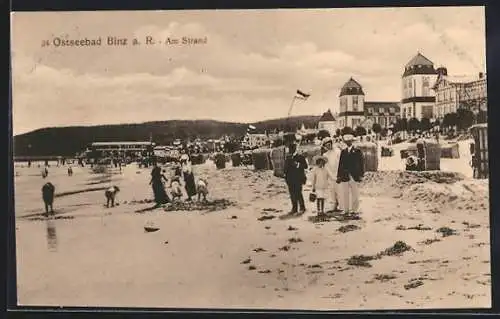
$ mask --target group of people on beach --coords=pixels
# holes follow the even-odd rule
[[[359,185],[364,175],[364,161],[362,151],[353,145],[354,136],[350,134],[344,134],[340,143],[334,143],[333,138],[327,137],[321,141],[321,154],[313,158],[314,166],[311,173],[312,192],[309,197],[311,201],[315,201],[317,206],[317,213],[320,217],[325,214],[325,202],[328,197],[333,203],[332,211],[359,212]],[[303,186],[307,181],[306,172],[309,168],[306,158],[297,151],[299,139],[294,138],[287,146],[284,171],[292,205],[289,215],[303,215],[306,210],[303,194]]]
[[[198,195],[198,202],[202,197],[205,202],[208,194],[208,182],[203,178],[199,178],[197,183],[195,180],[191,162],[188,154],[185,153],[181,155],[179,162],[174,168],[174,176],[169,180],[165,175],[166,171],[155,163],[151,173],[150,185],[152,186],[155,202],[157,206],[182,199],[183,193],[181,185],[183,182],[188,202],[192,201],[193,196]],[[166,193],[165,184],[169,185],[170,192],[170,196]]]

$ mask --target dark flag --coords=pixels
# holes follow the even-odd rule
[[[308,100],[307,99],[310,95],[311,94],[307,94],[299,90],[297,90],[296,93],[295,98],[304,100]]]

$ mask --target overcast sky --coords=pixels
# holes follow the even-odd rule
[[[445,7],[441,8],[388,8],[313,10],[241,10],[122,12],[14,13],[12,19],[13,99],[13,130],[17,134],[44,127],[125,123],[175,119],[210,119],[247,122],[286,116],[292,98],[297,88],[311,94],[309,100],[295,103],[292,115],[320,114],[329,108],[335,111],[338,107],[338,95],[341,86],[352,76],[363,85],[367,101],[399,101],[401,97],[401,76],[405,64],[419,51],[434,62],[436,66],[447,65],[449,74],[475,74],[485,70],[485,23],[483,7]],[[207,44],[195,46],[147,46],[63,48],[41,48],[41,41],[64,35],[71,39],[103,37],[103,42],[108,35],[131,38],[136,37],[141,41],[148,35],[158,39],[187,36],[208,38]]]

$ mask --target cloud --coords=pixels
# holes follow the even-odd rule
[[[293,114],[321,114],[326,108],[337,109],[339,88],[353,75],[364,87],[367,100],[399,101],[401,93],[401,75],[405,65],[419,50],[438,65],[445,64],[450,73],[477,73],[485,60],[484,18],[479,10],[445,9],[399,9],[314,10],[216,12],[212,11],[135,13],[115,14],[74,13],[62,16],[34,15],[14,22],[13,75],[14,129],[18,132],[47,126],[131,122],[191,117],[241,121],[286,115],[291,98],[298,88],[313,94],[306,103],[298,103]],[[158,39],[187,36],[208,38],[208,44],[190,47],[161,45],[119,48],[109,47],[78,49],[73,48],[42,50],[32,44],[63,29],[71,37],[98,35],[104,28],[107,33],[143,39],[148,35]]]

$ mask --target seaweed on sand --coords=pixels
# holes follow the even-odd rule
[[[350,224],[348,225],[342,226],[338,228],[338,231],[344,233],[360,229],[360,227],[356,225]]]
[[[450,228],[445,226],[438,229],[435,231],[442,234],[442,237],[446,237],[458,234],[456,232],[456,231]]]
[[[372,265],[368,262],[377,258],[374,256],[359,255],[355,255],[353,256],[352,256],[348,259],[347,264],[352,266],[367,267],[372,267]]]
[[[405,252],[413,249],[412,248],[412,247],[406,244],[405,242],[401,241],[397,241],[394,245],[380,253],[379,254],[383,256],[383,255],[390,256],[400,255]]]
[[[200,202],[196,201],[186,202],[177,201],[175,202],[166,204],[164,208],[165,211],[203,211],[212,212],[217,211],[224,210],[229,207],[235,206],[235,203],[229,200],[223,199],[216,199],[212,201]]]

